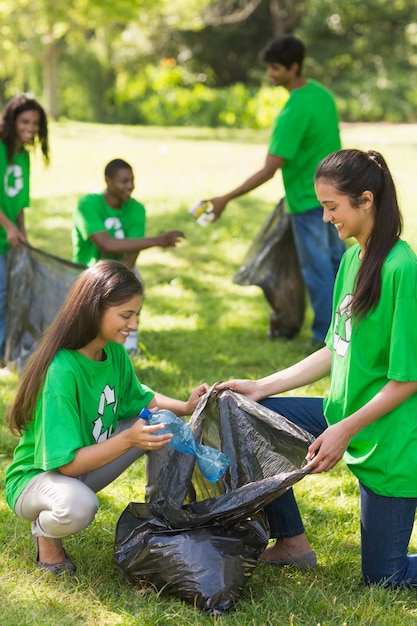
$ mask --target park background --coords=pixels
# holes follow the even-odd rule
[[[417,120],[417,31],[416,0],[237,0],[178,0],[174,3],[166,0],[84,0],[2,0],[0,7],[0,106],[17,90],[41,95],[50,116],[55,119],[62,117],[80,121],[112,123],[268,128],[276,111],[278,92],[268,87],[259,53],[270,38],[283,33],[295,33],[305,41],[308,52],[305,69],[307,75],[321,81],[334,91],[343,121],[374,121],[413,122]]]
[[[1,49],[0,96],[2,104],[18,90],[31,91],[49,108],[52,164],[45,169],[39,154],[32,161],[32,208],[26,212],[31,244],[68,260],[71,256],[71,214],[80,195],[103,188],[103,167],[110,158],[122,157],[132,164],[136,177],[135,196],[147,206],[149,234],[180,227],[187,237],[175,250],[151,250],[141,253],[138,265],[146,281],[147,295],[140,323],[141,355],[133,361],[138,378],[164,393],[185,398],[200,381],[213,382],[235,376],[260,377],[300,359],[309,336],[310,309],[300,334],[292,341],[268,341],[269,308],[259,288],[237,286],[231,281],[251,241],[283,192],[280,177],[234,202],[216,224],[201,229],[188,214],[188,207],[201,198],[228,191],[263,162],[272,121],[286,95],[267,86],[258,52],[276,32],[293,32],[306,40],[309,57],[305,73],[325,82],[335,93],[341,111],[343,146],[382,151],[394,175],[404,215],[404,236],[417,251],[416,176],[417,149],[416,26],[415,1],[330,2],[315,0],[308,2],[202,2],[118,2],[49,2],[19,0],[0,4]],[[318,554],[319,567],[310,573],[258,565],[235,609],[218,621],[179,601],[122,580],[112,564],[114,532],[118,517],[131,500],[143,500],[144,463],[138,463],[100,495],[100,510],[91,527],[65,543],[78,568],[76,577],[54,579],[36,570],[28,525],[15,517],[0,498],[0,623],[4,626],[40,624],[135,625],[206,625],[296,626],[411,625],[417,621],[416,591],[390,591],[363,588],[360,570],[359,510],[357,483],[342,462],[326,476],[307,477],[297,486],[308,535]],[[0,379],[0,476],[4,475],[16,442],[6,429],[5,415],[18,381],[17,372],[7,370]],[[321,396],[327,391],[327,380],[296,392]],[[417,536],[413,535],[411,547],[417,550]]]

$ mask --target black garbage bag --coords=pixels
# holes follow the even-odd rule
[[[229,457],[231,464],[222,478],[215,484],[209,483],[199,471],[193,456],[171,450],[159,478],[159,497],[154,505],[131,502],[119,518],[116,530],[114,557],[119,571],[132,582],[145,581],[152,584],[157,589],[176,596],[210,614],[224,613],[235,604],[268,542],[269,530],[263,508],[269,503],[305,476],[304,464],[308,446],[314,440],[313,436],[272,411],[230,390],[218,392],[212,388],[200,402],[189,423],[198,442],[220,449]]]
[[[269,335],[271,339],[279,337],[293,338],[299,331],[303,323],[306,306],[305,284],[301,272],[293,236],[290,216],[285,211],[285,199],[283,198],[276,206],[273,212],[267,219],[249,249],[241,266],[236,273],[233,280],[237,284],[245,286],[250,285],[257,285],[262,289],[266,298],[272,309],[270,319]]]
[[[75,264],[25,244],[24,247],[12,248],[8,254],[7,331],[5,358],[7,363],[15,363],[19,372],[36,347],[40,336],[49,325],[54,318],[65,298],[70,285],[86,266]]]
[[[131,503],[123,513],[118,523],[115,555],[118,567],[123,574],[133,581],[145,581],[152,584],[156,589],[174,595],[208,614],[215,615],[224,614],[237,600],[268,540],[268,534],[265,518],[261,515],[230,525],[222,525],[216,524],[178,529],[169,527],[166,522],[152,515],[147,504]]]

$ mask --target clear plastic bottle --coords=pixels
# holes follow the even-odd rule
[[[168,445],[175,450],[196,456],[197,466],[206,479],[213,483],[217,481],[224,473],[230,464],[228,457],[221,452],[211,447],[199,444],[196,440],[190,427],[172,412],[168,410],[163,409],[153,412],[146,407],[140,412],[139,416],[150,424],[164,424],[165,428],[154,433],[161,434],[172,433],[174,436],[171,440]]]

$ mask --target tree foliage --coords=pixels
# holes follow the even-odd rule
[[[415,121],[417,117],[417,20],[415,0],[265,0],[179,0],[175,3],[164,0],[75,0],[71,4],[60,0],[3,0],[0,4],[0,104],[4,103],[15,91],[32,91],[42,100],[52,117],[63,115],[77,119],[124,122],[147,103],[130,101],[128,94],[139,92],[155,104],[159,99],[153,80],[158,72],[165,76],[163,83],[169,83],[169,74],[180,69],[181,83],[171,87],[172,100],[190,101],[194,87],[200,85],[199,94],[214,104],[217,93],[222,104],[222,89],[241,84],[250,93],[264,81],[264,68],[258,55],[269,39],[280,33],[291,32],[301,37],[307,45],[306,74],[327,84],[335,92],[344,119]],[[165,90],[166,112],[170,101]],[[181,96],[179,88],[189,90],[186,99],[184,91]]]
[[[331,87],[339,97],[345,119],[389,119],[393,121],[417,120],[417,20],[415,0],[393,0],[389,2],[382,0],[369,0],[365,3],[341,0],[321,0],[308,5],[308,11],[302,23],[299,34],[307,43],[310,53],[306,69]]]

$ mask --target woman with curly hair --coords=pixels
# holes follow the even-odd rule
[[[42,153],[46,165],[49,161],[48,129],[45,111],[37,101],[25,95],[21,94],[14,97],[8,102],[2,114],[0,125],[0,185],[0,366],[4,367],[4,359],[6,335],[7,289],[7,253],[10,247],[20,246],[27,241],[24,220],[24,209],[30,205],[30,162],[28,149],[39,147]]]

